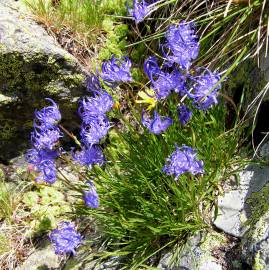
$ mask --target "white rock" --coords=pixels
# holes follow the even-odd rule
[[[246,201],[252,193],[260,190],[268,183],[269,179],[269,167],[262,167],[258,165],[248,165],[240,174],[240,183],[236,190],[232,190],[227,192],[222,196],[218,197],[218,216],[214,222],[215,226],[227,233],[237,237],[242,237],[245,232],[247,228],[243,226],[245,221],[250,215],[250,212]]]
[[[56,255],[54,250],[52,246],[48,244],[48,246],[42,249],[34,251],[28,258],[21,267],[19,267],[15,270],[35,270],[39,268],[40,267],[42,267],[46,269],[60,269],[60,260],[58,256]]]
[[[166,253],[161,259],[157,267],[158,269],[163,270],[176,270],[180,269],[193,270],[223,270],[222,264],[212,255],[213,250],[217,250],[221,247],[226,245],[226,238],[222,234],[214,233],[208,233],[204,232],[202,233],[198,233],[188,239],[188,240],[184,247],[180,252],[175,260],[173,262],[173,251]]]

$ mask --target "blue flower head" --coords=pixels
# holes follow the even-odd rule
[[[189,70],[192,60],[194,60],[198,57],[199,51],[199,47],[198,38],[195,31],[195,26],[193,22],[186,23],[184,20],[177,25],[171,25],[168,29],[166,33],[166,41],[163,47],[163,51],[164,55],[168,60],[170,62],[179,64],[182,69]]]
[[[43,181],[47,183],[52,184],[56,181],[56,170],[55,159],[60,155],[55,149],[56,144],[58,143],[60,137],[62,137],[62,133],[56,124],[61,119],[61,115],[59,111],[58,107],[55,102],[51,99],[47,98],[46,100],[51,102],[52,105],[44,108],[39,111],[35,111],[34,130],[31,134],[31,142],[34,148],[27,151],[25,155],[25,158],[30,164],[34,165],[34,169],[39,175],[35,180],[38,182]]]
[[[94,164],[97,164],[101,166],[105,161],[105,160],[104,156],[100,147],[96,145],[94,145],[90,147],[82,147],[82,150],[73,154],[73,158],[80,163],[81,166],[88,166],[89,169],[91,169]]]
[[[143,111],[142,114],[142,124],[149,129],[150,132],[157,135],[162,133],[166,131],[166,130],[172,123],[173,122],[171,118],[170,117],[166,117],[160,116],[155,110],[154,114],[154,118],[153,119],[147,118],[146,119]]]
[[[99,77],[94,74],[90,74],[87,79],[86,81],[87,85],[87,90],[93,93],[102,91],[103,90],[100,82]]]
[[[188,172],[194,175],[201,174],[205,173],[204,172],[203,165],[203,161],[199,161],[197,158],[197,154],[195,150],[190,147],[184,145],[180,148],[176,146],[176,150],[167,158],[167,163],[163,168],[162,170],[168,175],[173,175],[175,176],[175,180],[177,180],[180,175],[186,172]]]
[[[129,13],[134,19],[136,23],[138,23],[144,20],[144,18],[154,11],[156,9],[156,5],[153,3],[157,1],[149,1],[153,4],[149,4],[147,1],[143,0],[139,1],[140,0],[133,0],[133,9],[128,8]]]
[[[185,105],[182,105],[177,108],[178,116],[178,117],[180,121],[183,126],[187,124],[187,123],[190,119],[192,115],[192,111]]]
[[[91,146],[95,144],[98,144],[102,138],[106,136],[111,126],[109,120],[106,116],[101,115],[97,117],[94,117],[87,123],[81,125],[81,129],[80,133],[82,140],[83,143],[87,146]]]
[[[34,147],[38,149],[53,149],[61,136],[62,138],[62,134],[60,130],[57,126],[52,126],[45,128],[42,126],[39,127],[35,125],[34,130],[35,131],[31,132],[31,142]]]
[[[217,98],[217,93],[220,88],[221,88],[221,83],[217,84],[220,79],[220,75],[216,73],[214,73],[209,70],[205,68],[199,68],[205,70],[205,73],[201,75],[194,77],[193,80],[194,80],[193,91],[187,93],[189,97],[193,99],[194,103],[194,104],[198,109],[205,110],[209,109],[209,108],[218,103]]]
[[[36,110],[35,113],[35,118],[38,122],[40,126],[49,127],[56,124],[57,122],[61,120],[61,114],[56,103],[51,99],[49,98],[44,99],[52,103],[52,105],[47,107],[45,107],[39,111]]]
[[[173,90],[181,95],[185,93],[186,89],[186,83],[185,78],[179,71],[176,67],[174,67],[170,68],[170,70],[166,67],[165,66],[162,70],[158,65],[156,57],[150,57],[145,61],[144,66],[144,70],[145,72],[148,76],[149,77],[152,84],[151,86],[155,92],[156,96],[158,100],[167,98],[171,93]]]
[[[49,236],[51,243],[54,245],[55,249],[55,253],[61,255],[66,254],[70,254],[70,253],[74,255],[76,254],[75,249],[81,244],[82,238],[81,234],[80,234],[76,231],[74,226],[72,223],[68,222],[62,222],[58,225],[57,229],[52,230]]]
[[[42,173],[34,180],[37,182],[43,182],[43,181],[49,184],[52,184],[56,182],[57,176],[56,169],[56,165],[54,160],[44,160],[44,161],[40,163],[37,167],[38,172]]]
[[[157,58],[155,56],[151,56],[147,58],[144,63],[144,71],[150,79],[152,78],[154,74],[158,74],[161,73],[161,68],[159,67]]]
[[[98,192],[97,194],[96,188],[93,182],[88,182],[89,186],[89,189],[87,190],[83,190],[84,195],[83,198],[86,206],[93,208],[98,208],[99,204],[99,199]]]
[[[54,150],[44,149],[38,150],[34,148],[27,150],[25,157],[26,161],[30,163],[30,164],[37,165],[41,163],[45,160],[53,160],[58,157],[58,152]]]
[[[128,57],[118,58],[117,58],[113,55],[111,59],[107,61],[103,61],[102,66],[102,70],[101,77],[107,85],[111,86],[111,87],[116,85],[118,83],[123,82],[127,82],[132,81],[132,78],[130,73],[131,63],[130,59]]]
[[[79,105],[78,112],[82,120],[85,124],[89,124],[92,119],[92,117],[95,117],[101,115],[105,115],[105,113],[111,110],[114,104],[113,98],[105,91],[101,92],[96,92],[94,96],[92,97],[85,97],[79,101]]]
[[[55,160],[58,156],[59,155],[57,151],[54,150],[44,149],[39,150],[34,148],[30,149],[26,152],[25,157],[26,161],[31,164],[34,165],[34,170],[40,174],[35,180],[38,182],[43,181],[49,184],[53,184],[56,180],[56,169]]]

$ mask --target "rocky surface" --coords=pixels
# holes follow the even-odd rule
[[[248,265],[252,265],[252,269],[257,270],[265,270],[269,269],[269,212],[265,213],[267,214],[262,215],[257,223],[252,227],[250,229],[244,236],[242,240],[242,258]]]
[[[256,164],[253,164],[246,167],[239,175],[239,185],[229,185],[229,190],[225,192],[223,196],[220,196],[218,200],[219,214],[214,223],[218,228],[231,235],[238,237],[241,241],[241,250],[238,251],[241,257],[241,261],[245,265],[246,269],[263,270],[269,270],[269,208],[268,204],[269,184],[269,167]],[[268,160],[268,154],[269,144],[267,143],[262,145],[257,153],[264,160]]]
[[[36,270],[38,269],[43,270],[47,269],[54,270],[60,269],[61,260],[59,256],[55,254],[54,248],[48,243],[44,246],[45,247],[36,250],[32,253],[24,263],[22,266],[16,268],[16,270]]]
[[[208,270],[241,269],[242,266],[240,262],[240,254],[233,251],[237,249],[237,243],[228,238],[223,234],[215,232],[200,232],[193,236],[188,239],[184,247],[179,253],[176,260],[173,260],[173,253],[171,252],[165,254],[161,259],[158,265],[158,269],[165,270],[177,270],[181,269],[188,270]]]
[[[261,70],[264,72],[265,78],[269,83],[269,54],[267,55],[266,55],[264,50],[261,54],[260,60],[261,64],[260,62]]]
[[[266,184],[269,180],[269,167],[264,167],[257,165],[248,165],[240,174],[239,186],[234,185],[232,190],[228,191],[222,196],[218,197],[218,215],[214,223],[217,227],[227,233],[241,238],[247,229],[245,225],[245,221],[250,218],[251,214],[248,204],[248,200],[253,192],[257,192],[261,190]]]
[[[29,133],[32,127],[32,121],[35,108],[40,108],[45,105],[44,98],[49,97],[55,99],[64,115],[63,123],[69,128],[73,127],[77,121],[75,112],[77,99],[83,94],[85,89],[83,83],[86,74],[74,57],[61,48],[47,33],[42,27],[36,23],[25,13],[21,7],[21,1],[17,2],[10,0],[0,1],[0,150],[0,160],[5,161],[16,156],[22,151],[28,147]]]

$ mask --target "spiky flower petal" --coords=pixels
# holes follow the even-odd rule
[[[97,117],[94,117],[87,123],[81,125],[81,129],[80,134],[84,145],[89,146],[96,144],[98,144],[102,138],[106,136],[111,126],[109,120],[106,116],[101,115]]]
[[[210,108],[214,105],[218,103],[217,98],[217,93],[221,87],[221,84],[217,82],[220,80],[220,76],[218,73],[212,72],[208,69],[204,68],[199,68],[199,70],[204,70],[205,72],[199,76],[193,77],[194,84],[193,87],[193,91],[187,93],[189,97],[193,99],[193,103],[197,108],[202,110],[206,110]]]
[[[156,5],[155,4],[156,0],[147,1],[143,0],[139,1],[140,0],[133,0],[133,7],[131,10],[130,8],[128,9],[129,13],[134,19],[136,23],[138,23],[144,20],[145,16],[146,17],[156,9]]]
[[[105,91],[101,92],[96,92],[96,93],[93,97],[89,97],[87,96],[81,99],[79,103],[79,105],[78,112],[82,120],[85,124],[89,124],[89,121],[90,123],[92,117],[95,117],[99,115],[103,115],[112,109],[112,108],[114,104],[113,98]]]
[[[79,162],[81,166],[88,166],[89,169],[91,169],[94,164],[97,164],[101,166],[105,161],[105,160],[104,156],[100,147],[96,145],[94,145],[90,147],[83,147],[81,151],[79,151],[74,154],[73,155],[74,159]]]
[[[113,55],[111,59],[107,61],[103,61],[102,66],[102,72],[100,76],[104,80],[106,84],[112,87],[121,82],[127,82],[132,81],[132,78],[130,73],[131,63],[130,59],[127,57],[117,58]]]
[[[164,56],[172,63],[178,63],[182,69],[189,70],[193,60],[197,59],[199,52],[199,47],[198,38],[195,30],[195,26],[193,22],[187,22],[183,21],[176,25],[174,24],[169,27],[166,33],[166,41],[163,47]]]

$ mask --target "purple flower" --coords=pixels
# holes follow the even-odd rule
[[[82,124],[81,127],[80,136],[81,134],[82,141],[85,145],[90,146],[99,143],[101,139],[107,135],[108,131],[111,127],[108,119],[106,116],[100,116],[92,118],[87,124]]]
[[[45,128],[42,126],[39,127],[37,126],[36,125],[33,132],[31,132],[31,141],[34,147],[38,149],[53,149],[61,136],[62,138],[62,134],[60,130],[57,126],[52,126]]]
[[[104,115],[107,112],[111,110],[114,104],[113,98],[106,92],[105,91],[103,92],[96,92],[94,96],[95,97],[84,97],[81,101],[80,99],[79,105],[78,112],[82,120],[85,124],[89,124],[94,116]]]
[[[168,29],[166,35],[166,41],[163,47],[163,52],[165,57],[172,63],[178,63],[182,69],[188,70],[190,68],[192,60],[196,59],[199,53],[199,47],[198,38],[195,31],[195,26],[193,22],[186,23],[184,20],[177,25],[171,25]],[[168,51],[166,54],[166,49]]]
[[[37,167],[37,171],[41,173],[41,174],[34,180],[38,182],[43,181],[49,184],[54,184],[57,178],[56,167],[54,160],[43,160]]]
[[[166,131],[166,130],[172,123],[173,122],[171,118],[167,117],[161,116],[155,111],[154,113],[154,117],[153,119],[147,118],[144,117],[144,112],[142,112],[142,124],[149,129],[150,132],[157,135]]]
[[[58,157],[58,152],[54,150],[44,149],[38,150],[34,148],[27,150],[26,154],[25,155],[25,159],[31,164],[36,165],[40,164],[43,160],[52,160]]]
[[[147,58],[144,63],[144,70],[148,77],[151,79],[151,77],[155,74],[157,74],[161,73],[161,69],[158,64],[157,59],[155,56],[151,56]]]
[[[102,69],[101,78],[105,81],[107,85],[111,86],[111,87],[116,85],[116,83],[123,82],[127,82],[132,81],[132,78],[130,73],[131,63],[130,59],[127,57],[119,58],[115,58],[114,54],[111,59],[107,61],[103,61],[102,65]]]
[[[97,92],[99,92],[103,90],[101,86],[101,84],[99,78],[99,77],[94,74],[90,74],[87,79],[86,81],[87,85],[87,90],[94,93]]]
[[[60,255],[65,254],[71,253],[74,255],[76,254],[75,250],[81,243],[82,238],[81,234],[77,233],[73,224],[69,222],[60,222],[62,223],[58,224],[58,228],[53,230],[50,234],[49,237],[51,242],[55,247],[55,253]]]
[[[187,124],[187,123],[190,119],[192,115],[192,111],[186,106],[184,105],[177,107],[178,117],[180,121],[183,126]]]
[[[157,2],[151,0],[151,4],[144,0],[141,0],[139,3],[139,0],[134,0],[133,3],[133,9],[128,8],[129,13],[134,19],[136,23],[138,23],[144,20],[144,18],[154,11],[156,8],[156,6],[154,2]]]
[[[89,186],[89,189],[87,190],[83,190],[84,195],[83,198],[86,206],[93,208],[98,208],[99,204],[99,199],[98,192],[97,194],[96,188],[93,182],[88,182]]]
[[[105,161],[104,155],[103,154],[101,148],[96,145],[94,145],[90,147],[82,147],[82,150],[73,154],[74,159],[79,162],[81,166],[88,166],[89,169],[93,168],[92,167],[92,165],[97,164],[101,166]]]
[[[157,60],[155,57],[150,57],[145,61],[144,66],[144,70],[150,79],[152,84],[152,88],[153,88],[156,94],[157,99],[164,99],[168,97],[171,93],[173,89],[176,93],[184,94],[186,90],[185,91],[186,87],[185,84],[186,84],[184,76],[181,74],[177,68],[170,68],[171,70],[170,71],[165,69],[160,69],[158,65]]]
[[[201,161],[197,160],[197,155],[196,151],[192,149],[192,148],[185,145],[184,145],[180,148],[176,146],[176,150],[171,154],[169,158],[165,159],[167,160],[167,164],[164,166],[162,170],[168,175],[173,175],[175,176],[175,180],[177,180],[180,175],[186,172],[188,172],[194,175],[204,173],[203,165],[203,161]]]
[[[52,105],[35,112],[34,130],[31,134],[31,142],[34,148],[27,151],[25,155],[26,160],[31,164],[34,165],[34,170],[40,175],[34,180],[38,181],[43,181],[52,184],[56,181],[56,169],[55,160],[59,155],[58,151],[53,150],[58,141],[62,134],[56,123],[61,119],[61,115],[59,111],[58,107],[55,102],[51,99],[47,98],[46,100],[50,101]]]
[[[156,75],[155,79],[151,79],[153,89],[154,89],[158,100],[159,99],[164,99],[168,96],[169,96],[172,90],[176,92],[181,94],[184,93],[184,88],[185,82],[181,75],[177,69],[176,69],[171,72],[172,73],[166,72],[162,72]]]
[[[61,120],[61,114],[56,103],[51,99],[49,98],[44,99],[52,103],[52,105],[47,107],[45,107],[39,111],[36,110],[35,113],[35,117],[37,121],[38,119],[39,124],[44,128],[45,127],[49,127],[55,124],[59,121]]]
[[[216,73],[213,73],[209,70],[205,68],[199,68],[205,70],[205,73],[201,75],[197,76],[193,78],[194,83],[192,92],[187,92],[188,96],[194,100],[194,104],[198,109],[205,110],[213,106],[213,105],[218,103],[216,96],[218,91],[221,87],[221,83],[217,84],[220,79],[220,75]]]
[[[59,153],[53,150],[43,149],[39,150],[35,149],[30,149],[26,152],[25,157],[26,161],[34,166],[34,170],[41,174],[35,179],[37,182],[41,181],[48,182],[46,183],[53,184],[56,180],[56,167],[55,162],[54,160],[58,157]]]

